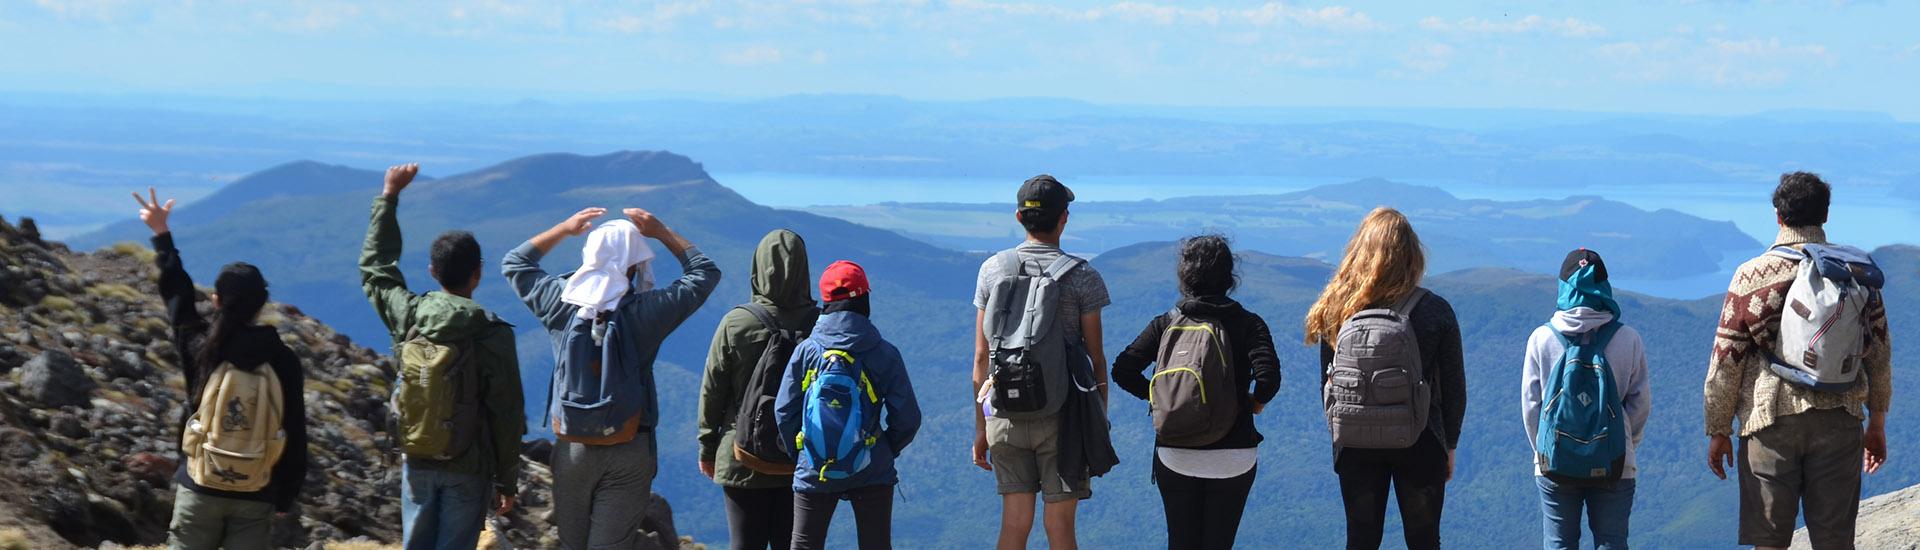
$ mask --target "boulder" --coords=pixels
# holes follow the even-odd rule
[[[20,381],[25,397],[48,407],[87,406],[96,384],[68,354],[55,350],[45,350],[26,363],[21,370]]]
[[[142,452],[126,456],[123,460],[124,465],[135,479],[145,481],[157,487],[164,486],[170,481],[178,467],[177,462],[164,455],[148,452]]]

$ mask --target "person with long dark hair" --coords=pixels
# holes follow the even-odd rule
[[[1227,239],[1218,235],[1201,235],[1183,240],[1176,272],[1181,295],[1173,309],[1152,319],[1141,333],[1114,360],[1111,379],[1120,389],[1149,402],[1155,417],[1156,445],[1152,474],[1163,500],[1169,549],[1232,549],[1257,468],[1257,446],[1263,439],[1253,420],[1276,395],[1281,382],[1280,364],[1265,320],[1228,296],[1238,283],[1234,256]],[[1143,374],[1152,365],[1152,377]],[[1206,395],[1208,390],[1228,390]]]
[[[269,299],[267,282],[256,267],[240,261],[223,266],[208,297],[214,314],[210,322],[196,308],[198,293],[175,245],[168,223],[175,200],[160,201],[151,187],[147,198],[132,194],[141,207],[140,218],[154,233],[152,243],[159,274],[158,289],[165,304],[188,395],[182,419],[183,444],[169,535],[170,549],[237,548],[269,548],[272,517],[291,514],[303,486],[307,467],[307,437],[303,394],[304,374],[300,360],[281,340],[277,329],[256,322]],[[256,431],[271,451],[230,461],[208,459],[206,450],[222,443],[222,435],[206,435],[203,425],[217,425],[223,434]],[[259,400],[227,400],[211,405],[201,403],[205,395],[229,395],[219,390],[238,386],[241,380],[278,385],[280,411],[259,410]],[[275,415],[281,419],[277,427],[249,422],[248,416]],[[271,469],[265,480],[254,470]]]

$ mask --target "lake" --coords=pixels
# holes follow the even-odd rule
[[[1771,243],[1777,230],[1769,196],[1776,182],[1758,181],[1750,184],[1636,183],[1612,187],[1492,184],[1442,180],[1399,180],[1408,183],[1436,186],[1462,198],[1513,201],[1595,195],[1650,210],[1671,209],[1707,219],[1730,221],[1762,243]],[[887,202],[942,202],[965,203],[1009,202],[1020,180],[988,178],[909,178],[844,176],[759,172],[713,173],[715,179],[759,204],[793,208],[823,205],[860,205]],[[1251,176],[1199,177],[1141,175],[1088,175],[1056,174],[1075,190],[1080,200],[1125,201],[1215,195],[1280,194],[1354,180],[1359,178],[1284,178]],[[1885,245],[1920,242],[1920,202],[1907,190],[1890,185],[1852,185],[1837,181],[1828,232],[1833,240],[1869,249]],[[1721,294],[1745,253],[1723,259],[1721,272],[1671,279],[1619,278],[1615,286],[1664,297],[1689,299]]]

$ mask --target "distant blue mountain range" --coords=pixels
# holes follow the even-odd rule
[[[1622,184],[1683,186],[1771,182],[1782,170],[1811,169],[1852,185],[1882,186],[1920,183],[1920,126],[1865,112],[1776,112],[1734,117],[1534,110],[1202,108],[1099,105],[1043,98],[948,102],[851,95],[799,96],[752,101],[657,100],[585,103],[523,102],[504,104],[318,102],[171,97],[72,98],[0,93],[0,129],[8,138],[0,156],[1,207],[57,228],[94,226],[124,213],[77,190],[156,185],[202,193],[239,175],[297,157],[338,164],[371,165],[417,160],[449,173],[477,170],[518,151],[609,151],[642,143],[690,155],[731,173],[760,172],[871,177],[986,177],[1015,180],[1041,172],[1069,175],[1141,174],[1349,179],[1376,176],[1398,181],[1461,182],[1554,190],[1547,197],[1579,193],[1609,196],[1608,189]],[[863,201],[834,197],[818,204],[857,204]],[[999,192],[984,188],[982,203]]]
[[[1592,195],[1553,200],[1505,201],[1460,199],[1439,188],[1368,179],[1280,195],[1191,197],[1130,202],[1102,202],[1094,196],[1073,205],[1069,248],[1090,254],[1142,241],[1167,240],[1206,231],[1226,233],[1241,247],[1277,254],[1325,259],[1337,258],[1359,220],[1375,206],[1397,206],[1420,228],[1423,242],[1433,254],[1430,268],[1436,272],[1495,265],[1531,271],[1551,271],[1566,251],[1579,247],[1616,251],[1609,260],[1618,272],[1639,280],[1674,278],[1721,271],[1723,256],[1757,249],[1761,244],[1729,222],[1710,221],[1671,210],[1648,211]],[[998,201],[990,204],[880,204],[838,207],[811,207],[810,211],[892,230],[939,245],[964,250],[988,250],[1020,237],[1008,202]]]

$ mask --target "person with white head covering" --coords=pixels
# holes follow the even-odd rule
[[[662,341],[701,306],[720,281],[716,263],[650,213],[634,207],[624,210],[625,217],[594,227],[592,222],[607,212],[602,208],[587,208],[525,242],[503,257],[502,269],[516,293],[547,330],[554,343],[555,363],[548,412],[558,442],[553,454],[553,516],[558,526],[561,549],[670,547],[678,541],[656,541],[640,530],[641,513],[651,501],[651,485],[658,467],[654,430],[659,415],[652,367]],[[587,234],[580,270],[551,276],[539,266],[539,260],[565,238]],[[680,261],[685,274],[662,288],[652,283],[650,239],[658,241]]]
[[[592,333],[596,342],[603,340],[606,323],[601,318],[610,314],[630,289],[640,292],[651,290],[654,284],[650,266],[654,253],[634,223],[626,219],[618,219],[604,223],[589,233],[582,251],[582,265],[566,281],[561,297],[563,303],[579,306],[575,316],[581,319],[596,320]]]

